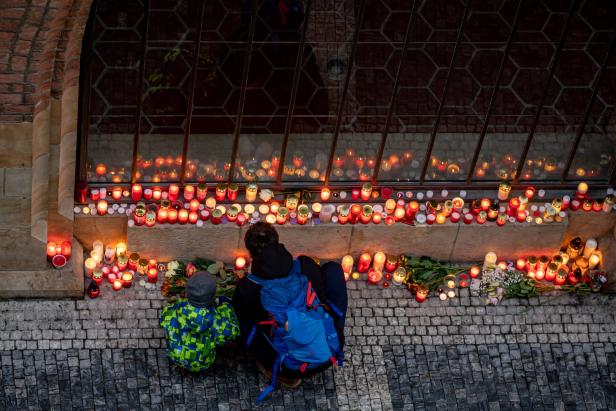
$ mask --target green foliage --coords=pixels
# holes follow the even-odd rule
[[[400,263],[407,271],[407,285],[413,285],[422,286],[434,292],[439,286],[443,284],[445,277],[449,275],[455,275],[469,268],[447,262],[439,261],[426,256],[418,257],[413,257],[404,255],[400,257]]]

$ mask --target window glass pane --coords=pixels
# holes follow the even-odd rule
[[[304,20],[304,6],[300,1],[283,16],[275,2],[262,2],[258,9],[253,48],[250,58],[250,66],[239,141],[234,179],[241,180],[275,181],[279,170],[282,144],[293,84],[293,74],[297,61]],[[295,173],[294,168],[285,168],[285,173]]]
[[[295,106],[291,118],[290,131],[284,163],[283,181],[312,181],[324,179],[330,154],[337,113],[348,68],[351,42],[355,28],[356,5],[351,2],[342,2],[330,3],[313,1],[308,25]]]
[[[417,14],[414,18],[409,47],[403,65],[404,69],[401,74],[399,90],[396,98],[390,136],[386,145],[380,171],[379,178],[383,180],[394,180],[416,181],[420,179],[421,169],[425,157],[430,134],[433,128],[440,100],[443,94],[444,80],[448,72],[459,26],[464,13],[464,5],[460,2],[450,2],[443,0],[423,0],[419,6]],[[397,167],[390,163],[392,159],[408,157],[408,151],[415,162],[411,161]]]
[[[366,10],[360,29],[355,59],[349,85],[349,90],[343,110],[343,121],[335,155],[336,162],[332,168],[331,181],[358,180],[364,181],[371,178],[376,164],[376,158],[382,137],[392,96],[395,77],[400,61],[400,52],[404,35],[410,14],[410,10],[397,10],[401,6],[394,1],[385,1],[387,7],[383,7],[383,3],[377,0],[370,0],[366,2]],[[396,10],[396,19],[390,21],[388,12],[389,6]],[[341,159],[345,160],[343,165]]]
[[[177,2],[165,0],[151,0],[150,5],[148,32],[145,56],[140,133],[138,148],[137,177],[139,181],[149,182],[166,181],[178,181],[181,177],[183,144],[190,94],[190,85],[192,77],[192,66],[195,59],[196,45],[196,29],[198,22],[199,8],[197,0]]]
[[[99,3],[93,29],[93,40],[90,59],[90,86],[88,107],[90,118],[84,120],[89,122],[86,167],[86,179],[92,182],[128,182],[131,178],[133,140],[136,130],[135,126],[141,53],[141,34],[143,30],[143,7],[137,2],[121,7],[117,1]]]
[[[544,135],[537,144],[533,141],[521,179],[560,180],[576,134],[582,125],[585,112],[592,96],[592,89],[607,51],[608,42],[604,33],[612,33],[613,27],[607,32],[605,27],[606,21],[605,16],[611,14],[605,2],[592,0],[573,15],[570,31],[567,36],[551,84],[546,104],[539,119],[537,134],[543,131]],[[587,129],[594,132],[601,127],[597,122],[602,116],[598,113],[604,111],[605,105],[598,98],[593,107],[594,115],[591,115],[586,125]],[[544,30],[545,35],[552,41],[557,41],[560,36],[555,30]],[[595,175],[599,172],[598,168],[593,171]],[[555,138],[548,137],[555,134]],[[598,142],[600,139],[591,139]],[[580,163],[580,167],[586,167]]]
[[[198,62],[195,89],[194,103],[191,122],[191,133],[189,139],[187,153],[187,181],[227,181],[229,172],[242,74],[250,17],[250,8],[241,8],[240,4],[228,4],[223,7],[218,3],[206,1],[202,27],[200,53]]]
[[[487,131],[473,175],[473,180],[494,181],[514,178],[519,164],[519,160],[539,106],[549,71],[549,66],[557,47],[558,33],[555,40],[550,39],[541,30],[550,22],[550,30],[554,32],[562,31],[564,27],[563,13],[549,12],[541,2],[530,2],[523,5],[520,12],[517,30],[512,40],[499,88],[488,123]],[[488,69],[491,76],[496,76],[502,57],[501,53],[497,61],[489,58],[480,60]],[[503,8],[500,13],[503,18],[511,22],[517,6],[517,0],[508,7]],[[555,96],[548,96],[549,101]],[[483,103],[489,102],[489,97]]]

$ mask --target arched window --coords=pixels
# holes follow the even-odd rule
[[[601,0],[549,2],[534,1],[380,0],[317,1],[313,0],[97,0],[93,7],[83,46],[79,179],[89,184],[130,183],[245,181],[255,180],[280,186],[335,184],[348,185],[367,180],[412,188],[433,186],[490,187],[503,180],[549,187],[565,187],[583,179],[606,185],[614,181],[616,138],[616,4]]]

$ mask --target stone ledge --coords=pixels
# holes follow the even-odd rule
[[[51,268],[33,271],[0,271],[0,277],[2,281],[0,288],[0,298],[4,299],[13,298],[34,298],[38,297],[53,298],[62,298],[71,297],[82,298],[84,294],[83,249],[77,241],[73,241],[72,256],[70,260],[70,264],[63,269],[59,270]]]

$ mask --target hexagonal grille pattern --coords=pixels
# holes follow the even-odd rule
[[[82,137],[88,153],[81,166],[82,179],[92,182],[127,182],[251,180],[280,183],[378,180],[423,185],[435,181],[466,182],[503,179],[560,182],[582,179],[609,181],[615,168],[616,53],[612,50],[616,24],[616,4],[602,0],[564,1],[538,0],[475,0],[470,7],[464,0],[311,0],[244,1],[206,0],[138,0],[127,2],[98,1],[90,20],[84,96]],[[108,173],[96,175],[96,165],[105,164]]]

